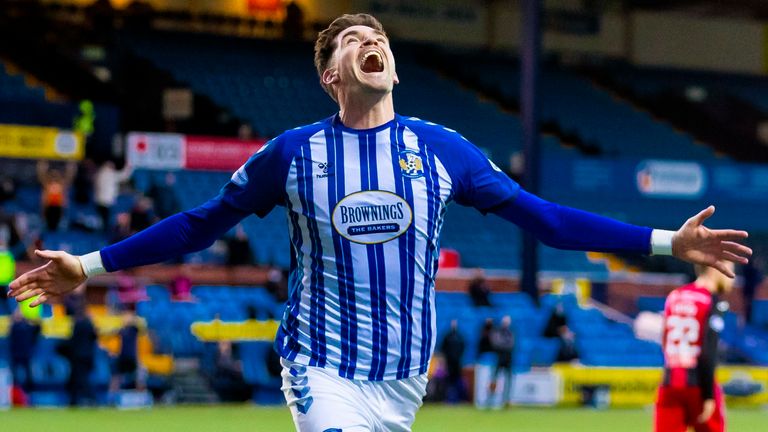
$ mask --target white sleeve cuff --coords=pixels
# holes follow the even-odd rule
[[[676,231],[653,229],[651,237],[651,255],[672,255],[672,243],[673,237]]]
[[[99,251],[95,251],[78,257],[86,277],[89,277],[101,274],[106,273],[106,269],[104,268],[101,256]]]

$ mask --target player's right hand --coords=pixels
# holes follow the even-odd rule
[[[46,264],[23,274],[10,283],[8,295],[20,302],[38,296],[30,305],[35,307],[55,297],[67,294],[84,282],[87,278],[78,258],[63,251],[43,251],[35,250],[35,254],[41,258],[49,260]]]
[[[715,401],[712,399],[706,399],[703,404],[702,412],[697,419],[698,423],[702,424],[707,422],[711,418],[714,413],[715,409]]]

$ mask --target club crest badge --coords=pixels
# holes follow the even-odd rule
[[[403,176],[412,179],[423,177],[424,173],[423,163],[421,157],[417,152],[410,150],[404,150],[399,153],[399,164]]]

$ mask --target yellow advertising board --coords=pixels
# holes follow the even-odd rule
[[[38,159],[79,160],[83,158],[84,152],[84,143],[81,134],[50,127],[24,126],[17,125],[0,125],[0,157]]]
[[[202,342],[214,342],[222,340],[239,341],[273,341],[277,332],[280,322],[273,320],[260,321],[254,320],[248,320],[236,322],[226,322],[218,320],[214,320],[209,322],[196,322],[191,325],[191,333]]]
[[[580,404],[582,400],[582,387],[605,386],[608,390],[611,407],[625,407],[651,405],[655,402],[658,386],[662,379],[662,368],[628,368],[594,367],[567,365],[555,365],[552,370],[561,376],[563,387],[563,396],[561,403],[565,405],[573,405]],[[762,367],[723,366],[718,368],[717,379],[721,386],[725,389],[727,405],[732,406],[760,405],[768,403],[768,368]]]

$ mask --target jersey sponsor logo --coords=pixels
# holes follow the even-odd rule
[[[399,153],[399,164],[403,176],[412,179],[420,178],[424,176],[424,170],[421,157],[417,152],[410,150],[404,150]]]
[[[413,215],[411,207],[403,198],[391,192],[377,190],[356,192],[346,196],[335,207],[332,216],[333,228],[343,237],[353,242],[363,244],[372,244],[388,242],[402,235],[411,226]]]

